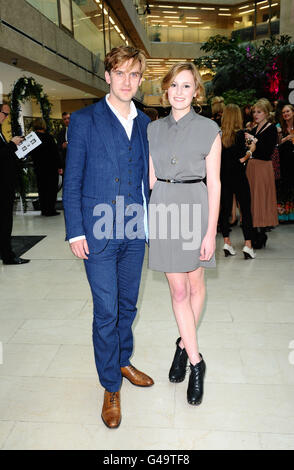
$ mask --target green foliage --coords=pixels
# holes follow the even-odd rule
[[[50,116],[51,110],[51,103],[49,102],[48,95],[43,92],[43,88],[40,84],[36,83],[35,79],[31,77],[22,77],[16,81],[9,96],[10,100],[11,114],[11,120],[12,136],[19,136],[23,135],[23,131],[20,126],[19,121],[21,103],[23,103],[30,98],[35,98],[40,105],[43,118],[45,120],[48,132],[50,132],[51,128]],[[18,189],[24,205],[25,212],[27,208],[26,199],[26,195],[30,188],[30,176],[27,170],[21,167]]]
[[[35,82],[34,78],[30,77],[22,77],[16,81],[11,92],[9,96],[10,100],[11,110],[11,119],[12,135],[14,136],[23,134],[21,127],[18,122],[20,113],[20,109],[21,103],[24,103],[27,99],[31,98],[35,98],[40,105],[43,118],[46,123],[48,132],[50,132],[50,123],[51,103],[50,103],[47,95],[43,91],[43,87],[39,84]]]
[[[290,36],[284,35],[278,38],[274,37],[264,40],[261,44],[253,43],[241,44],[239,38],[228,38],[224,36],[217,35],[210,38],[201,48],[204,52],[210,53],[195,60],[195,64],[201,68],[211,68],[215,74],[212,82],[214,95],[222,95],[226,91],[232,89],[240,90],[255,89],[257,97],[268,97],[269,99],[286,98],[289,81],[294,77],[294,44]],[[271,85],[274,81],[275,85]]]
[[[256,94],[256,90],[252,89],[242,90],[242,91],[234,89],[232,89],[223,93],[223,97],[226,105],[229,104],[235,104],[242,108],[246,105],[248,104],[253,105],[257,100]]]

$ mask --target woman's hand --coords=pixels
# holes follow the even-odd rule
[[[253,142],[254,136],[247,132],[245,132],[245,139],[248,140],[252,140]]]
[[[206,234],[202,242],[200,251],[200,255],[199,259],[202,261],[209,261],[212,257],[215,251],[216,245],[216,243],[215,236],[208,234]]]

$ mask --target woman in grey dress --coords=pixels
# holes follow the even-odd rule
[[[219,211],[220,189],[220,164],[221,148],[220,129],[215,122],[196,114],[191,106],[193,99],[203,93],[203,87],[199,73],[193,63],[180,63],[173,66],[163,80],[164,98],[168,100],[172,108],[170,114],[166,118],[150,123],[148,129],[148,136],[150,148],[150,185],[152,192],[149,209],[149,267],[154,270],[165,272],[169,284],[174,312],[180,335],[176,343],[177,347],[169,374],[169,381],[174,382],[182,382],[185,377],[188,357],[190,362],[190,375],[187,393],[187,399],[190,404],[197,405],[201,403],[203,394],[203,381],[206,367],[202,356],[199,352],[196,335],[196,329],[203,305],[205,296],[204,267],[215,267],[215,241]],[[206,175],[207,187],[202,181]]]

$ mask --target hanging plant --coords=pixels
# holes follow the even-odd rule
[[[38,84],[33,77],[21,77],[14,83],[12,91],[9,95],[11,112],[11,124],[12,136],[22,136],[24,133],[19,123],[19,120],[21,108],[21,103],[23,103],[30,98],[35,98],[40,105],[42,116],[46,123],[47,131],[50,132],[51,128],[50,116],[52,107],[47,94],[44,93],[42,85]],[[26,196],[29,185],[26,168],[21,168],[21,172],[19,180],[19,185],[18,190],[23,202],[24,210],[27,210]]]
[[[11,118],[12,136],[23,135],[23,132],[19,123],[20,112],[21,108],[21,103],[24,103],[27,99],[31,98],[35,98],[40,105],[42,116],[46,123],[47,131],[50,132],[51,128],[50,120],[51,106],[47,94],[44,93],[42,85],[36,83],[35,79],[31,77],[22,77],[16,81],[11,92],[9,96],[11,105]]]

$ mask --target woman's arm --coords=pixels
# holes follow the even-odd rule
[[[200,253],[200,260],[207,261],[213,256],[215,249],[215,239],[217,232],[217,223],[219,215],[220,193],[221,186],[220,181],[221,144],[221,139],[219,133],[214,141],[210,151],[206,158],[207,185],[208,193],[208,206],[209,210],[208,217],[208,228],[205,236],[202,242]]]
[[[155,172],[151,155],[149,155],[149,181],[150,189],[152,190],[157,179],[155,175]]]

